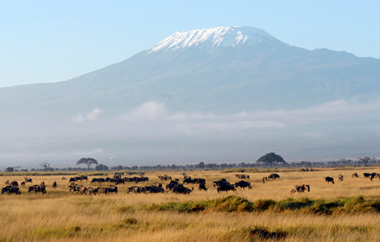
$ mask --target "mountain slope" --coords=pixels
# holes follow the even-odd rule
[[[261,30],[251,27],[220,27],[207,29],[181,32],[176,33],[150,48],[122,62],[64,82],[49,84],[39,84],[0,89],[0,101],[7,104],[0,107],[3,112],[13,113],[18,111],[38,113],[44,115],[57,109],[61,110],[57,115],[62,116],[96,107],[117,113],[120,109],[129,109],[141,103],[154,100],[167,103],[172,110],[216,112],[220,113],[266,109],[295,108],[319,104],[327,101],[361,95],[377,95],[379,90],[380,60],[369,58],[358,58],[351,54],[321,49],[310,51],[285,44]]]

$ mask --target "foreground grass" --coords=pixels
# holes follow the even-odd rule
[[[239,190],[234,194],[217,193],[211,184],[213,180],[225,178],[232,183],[238,181],[233,173],[223,173],[219,171],[194,171],[190,176],[206,178],[209,189],[207,192],[195,190],[188,196],[180,196],[173,194],[126,194],[126,188],[134,184],[120,185],[119,195],[86,196],[68,193],[67,187],[68,181],[61,181],[62,175],[46,175],[38,173],[32,177],[35,185],[45,180],[49,192],[45,195],[28,193],[26,188],[21,188],[22,195],[0,195],[0,224],[1,228],[0,241],[124,241],[128,240],[139,241],[254,241],[268,240],[301,241],[380,241],[380,218],[379,214],[380,202],[379,198],[380,180],[371,181],[363,178],[350,178],[351,172],[363,172],[359,170],[335,171],[332,168],[314,172],[280,171],[281,179],[264,183],[260,182],[260,178],[266,174],[250,173],[253,190]],[[310,184],[312,192],[308,193],[290,195],[291,188],[297,184]],[[322,177],[329,176],[335,177],[342,172],[345,176],[344,182],[336,181],[335,185],[325,183]],[[150,181],[138,185],[149,185],[158,181],[157,176],[163,173],[148,173]],[[0,176],[0,184],[9,179],[23,181],[22,176]],[[165,174],[181,179],[179,171]],[[57,181],[58,189],[51,189],[51,183]],[[105,176],[92,173],[91,177],[103,177]],[[89,182],[85,181],[80,183],[87,186]]]

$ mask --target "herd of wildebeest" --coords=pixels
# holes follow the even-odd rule
[[[94,178],[90,181],[90,186],[86,186],[82,184],[77,184],[78,181],[88,181],[88,177],[83,175],[70,178],[68,188],[69,192],[89,195],[118,193],[118,189],[117,185],[124,184],[129,182],[138,184],[140,182],[150,181],[143,173],[138,174],[141,176],[129,177],[122,177],[123,173],[114,173],[113,177],[101,178]],[[172,177],[167,175],[158,176],[159,180],[170,182],[165,185],[165,190],[162,183],[158,182],[148,186],[132,186],[127,188],[127,193],[165,193],[169,192],[177,194],[182,194],[189,195],[194,189],[194,185],[198,186],[199,190],[207,191],[206,180],[202,178],[195,178],[193,179],[185,173],[182,173],[184,182],[180,183],[179,179],[172,179]],[[243,189],[247,188],[252,190],[252,184],[248,181],[243,180],[246,179],[250,179],[250,176],[246,174],[235,174],[236,178],[241,179],[240,181],[233,184],[229,183],[226,179],[221,179],[217,181],[213,181],[213,186],[218,193],[224,191],[235,191],[239,187]],[[7,180],[4,184],[8,185],[2,188],[2,194],[6,193],[11,194],[11,193],[20,194],[19,186],[25,187],[27,183],[31,183],[33,182],[32,178],[24,177],[24,180],[20,184],[16,181],[11,181]],[[37,185],[28,186],[28,192],[40,193],[45,194],[47,186],[44,181]],[[298,192],[300,193],[306,191],[310,192],[310,185],[303,184],[301,185],[295,185],[291,191],[291,194]],[[275,180],[281,177],[277,174],[274,173],[262,178],[262,182],[264,183],[270,179]],[[376,177],[380,178],[380,173],[363,173],[363,176],[368,178],[372,181]],[[333,177],[325,177],[325,182],[335,184]],[[184,184],[193,184],[192,189],[185,187]],[[343,182],[343,175],[339,173],[338,179]],[[114,183],[114,185],[100,186],[103,183]],[[57,188],[57,183],[55,180],[51,187],[53,188]],[[359,177],[357,173],[353,173],[352,178]],[[67,180],[64,176],[61,180]],[[91,185],[96,185],[98,185],[93,187]]]

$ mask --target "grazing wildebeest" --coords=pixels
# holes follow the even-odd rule
[[[34,186],[30,186],[28,189],[29,193],[32,191],[36,192],[34,193],[37,194],[37,192],[42,192],[40,193],[45,194],[46,192],[46,187],[44,186],[32,185]]]
[[[338,179],[341,181],[343,181],[343,175],[341,174],[339,174]]]
[[[281,177],[277,174],[273,173],[274,174],[270,174],[268,177],[268,179],[272,179],[276,180],[276,179]]]
[[[154,185],[160,188],[162,188],[162,184],[158,182],[157,181]]]
[[[96,195],[98,192],[98,188],[96,188],[88,187],[86,191],[86,195],[91,195],[92,194]]]
[[[88,177],[84,175],[82,175],[80,176],[81,180],[85,180],[88,181]]]
[[[372,175],[371,173],[369,177],[372,182],[373,178],[378,177],[380,180],[380,174],[374,173],[372,173]]]
[[[113,186],[111,184],[109,188],[108,186],[108,192],[111,193],[118,193],[118,187],[117,186]]]
[[[57,188],[57,184],[56,181],[54,181],[52,186],[53,188]]]
[[[103,178],[93,178],[91,182],[89,183],[99,182],[97,183],[105,182],[105,179]]]
[[[249,187],[247,188],[252,189],[252,187],[250,183],[251,182],[247,182],[242,180],[243,181],[236,182],[235,184],[235,188],[240,187],[243,189],[245,189],[245,187]]]
[[[207,189],[204,183],[199,183],[199,190],[203,190],[207,191]]]
[[[14,193],[18,195],[20,194],[20,191],[18,187],[10,186],[5,186],[7,187],[3,187],[2,190],[2,194],[6,193],[5,192],[9,194]]]
[[[132,193],[130,192],[137,193],[144,193],[146,192],[146,188],[144,187],[133,186],[129,188],[128,187],[127,193]]]
[[[240,179],[250,179],[250,176],[245,174],[235,174],[236,177]]]
[[[183,185],[181,184],[180,184],[176,181],[172,181],[167,185],[166,186],[166,190],[171,190],[175,187],[179,185]]]
[[[74,191],[79,192],[81,188],[82,187],[84,186],[76,184],[71,184],[69,187],[69,191],[73,193]]]
[[[358,178],[359,177],[357,173],[353,173],[352,176],[352,178],[357,177]]]
[[[213,186],[217,188],[218,187],[222,184],[226,183],[224,184],[230,184],[226,179],[222,178],[221,180],[217,181],[213,181]]]
[[[188,195],[195,189],[193,187],[191,190],[188,188],[181,186],[177,186],[173,188],[172,192],[177,194],[181,194]]]
[[[145,186],[146,192],[147,193],[162,193],[166,191],[162,188],[154,186]]]
[[[234,186],[235,185],[229,184],[223,183],[225,184],[221,184],[217,189],[218,194],[220,191],[225,191],[227,192],[231,190],[236,192],[236,190]]]
[[[72,177],[69,179],[69,183],[74,182],[76,182],[76,178],[75,177]]]
[[[20,186],[19,185],[17,181],[13,181],[9,183],[11,184],[10,185],[14,187],[16,186]]]
[[[329,183],[330,182],[332,182],[332,184],[336,184],[334,182],[334,178],[330,177],[325,177],[325,181]]]
[[[310,191],[310,185],[306,185],[304,184],[302,185],[295,185],[295,186],[291,191],[292,195],[293,194],[296,192],[305,192],[306,189],[309,193]]]
[[[120,178],[121,179],[118,179],[116,180],[115,185],[122,184],[120,183],[125,184],[125,180]]]
[[[214,181],[214,187],[218,188],[217,189],[218,194],[220,191],[224,191],[228,192],[230,190],[236,191],[235,187],[227,181],[225,180],[227,179],[222,179],[218,181]]]
[[[370,177],[371,173],[363,173],[364,177],[368,177],[366,178]]]
[[[121,175],[119,174],[114,174],[112,178],[116,180],[117,180],[121,179]]]
[[[78,191],[82,194],[86,194],[87,192],[87,187],[83,186],[79,188],[81,189]]]
[[[25,186],[25,182],[23,180],[20,184],[21,186]]]

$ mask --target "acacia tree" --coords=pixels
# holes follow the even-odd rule
[[[359,158],[360,162],[364,163],[364,164],[366,167],[368,163],[375,163],[377,161],[375,157],[372,158],[372,159],[369,157],[365,157],[363,158]]]
[[[263,162],[261,163],[269,164],[272,168],[272,164],[275,163],[286,163],[284,159],[279,155],[276,154],[272,152],[271,152],[259,158],[256,162],[258,163]]]
[[[45,161],[43,162],[39,165],[45,169],[45,171],[51,170],[50,164],[47,162]]]
[[[83,158],[79,159],[76,163],[78,165],[85,164],[88,166],[88,170],[92,164],[94,164],[98,165],[98,163],[96,159],[92,158]]]

